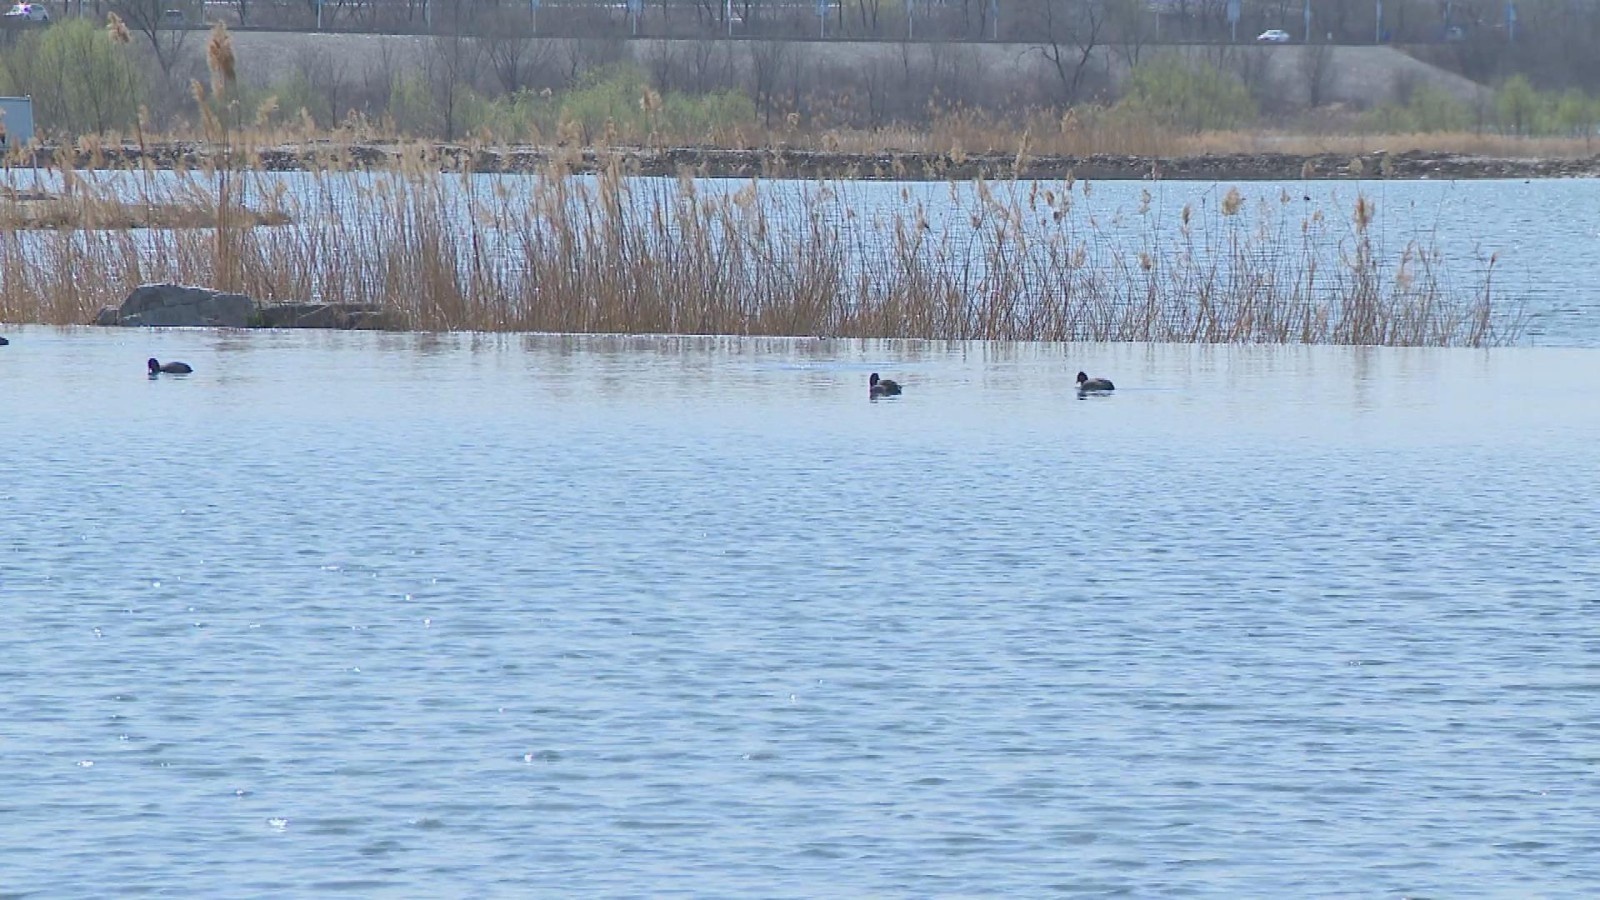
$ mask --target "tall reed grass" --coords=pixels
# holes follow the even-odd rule
[[[1349,210],[1309,212],[1288,197],[1247,202],[1235,191],[1220,201],[1164,214],[1147,192],[1141,209],[1117,217],[1097,212],[1089,183],[953,182],[931,194],[906,187],[890,201],[857,183],[639,179],[615,164],[592,176],[575,176],[558,163],[535,175],[491,177],[443,171],[434,150],[418,146],[380,172],[331,167],[292,176],[204,168],[185,171],[55,175],[72,186],[62,194],[84,204],[172,202],[174,196],[213,203],[217,228],[26,231],[0,215],[0,320],[82,324],[141,282],[166,280],[231,287],[266,301],[342,302],[390,306],[414,329],[906,337],[957,339],[1247,342],[1483,346],[1515,342],[1523,320],[1494,297],[1492,261],[1461,284],[1446,275],[1439,249],[1423,238],[1389,250],[1374,236],[1374,207],[1363,197]],[[288,220],[277,227],[250,227],[246,211]]]

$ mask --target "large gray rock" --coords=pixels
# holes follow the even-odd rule
[[[221,292],[202,287],[171,284],[146,284],[135,289],[120,307],[108,306],[101,309],[93,321],[98,326],[118,326],[349,329],[374,330],[404,330],[407,319],[401,311],[386,306],[343,303],[275,303],[259,304],[247,295]]]
[[[247,295],[221,292],[202,287],[168,284],[145,284],[133,290],[120,307],[118,321],[123,326],[186,327],[248,327],[256,310],[256,303]]]

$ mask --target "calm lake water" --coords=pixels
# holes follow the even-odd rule
[[[666,338],[52,330],[8,329],[0,374],[0,895],[572,896],[1596,896],[1600,886],[1600,557],[1593,485],[1600,463],[1600,353],[1548,348],[1478,351],[1111,345],[986,345]],[[1077,399],[1071,379],[1079,368],[1116,379],[1114,396]],[[194,376],[145,378],[149,355],[194,363]],[[903,399],[869,402],[872,370],[907,384]]]

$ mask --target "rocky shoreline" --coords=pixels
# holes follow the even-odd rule
[[[343,303],[293,302],[266,303],[243,294],[220,291],[210,287],[153,282],[135,288],[120,306],[104,306],[89,324],[106,327],[300,328],[354,330],[405,330],[405,318],[398,310],[381,306]]]
[[[750,150],[707,148],[620,148],[602,151],[527,147],[489,148],[440,143],[431,148],[441,169],[497,173],[533,172],[557,163],[574,172],[593,172],[616,164],[629,173],[648,176],[675,176],[683,172],[704,177],[897,180],[1041,179],[1242,181],[1392,179],[1417,180],[1572,178],[1600,177],[1600,155],[1578,159],[1494,158],[1422,151],[1368,153],[1363,155],[1266,153],[1205,155],[1172,158],[1105,154],[1079,157],[925,153],[845,153],[777,148]],[[40,166],[70,165],[77,168],[198,168],[231,157],[235,165],[271,171],[299,171],[332,168],[386,168],[417,152],[413,145],[375,143],[343,144],[318,142],[232,152],[198,143],[111,146],[92,149],[42,147],[36,160]]]

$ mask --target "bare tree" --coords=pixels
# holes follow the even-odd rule
[[[576,84],[584,72],[615,62],[623,58],[624,52],[622,40],[611,38],[580,38],[560,42],[560,50],[562,54],[567,83]]]
[[[1106,15],[1109,33],[1109,43],[1114,47],[1128,69],[1137,67],[1149,37],[1146,25],[1146,3],[1141,0],[1106,0]]]
[[[790,50],[791,43],[783,41],[760,41],[747,44],[754,84],[754,100],[766,126],[771,127],[775,103],[775,98]]]
[[[462,91],[473,84],[478,66],[480,49],[476,39],[454,32],[449,34],[437,35],[433,38],[429,63],[429,79],[435,93],[437,105],[442,121],[445,141],[456,138]]]
[[[856,10],[859,24],[864,35],[877,36],[881,35],[880,26],[883,0],[856,0]]]
[[[163,77],[170,77],[174,65],[181,56],[190,32],[184,27],[173,27],[165,18],[166,3],[161,0],[116,0],[110,4],[110,10],[118,14],[129,27],[147,38]]]
[[[377,51],[375,64],[366,66],[362,73],[365,88],[364,93],[370,109],[377,110],[390,108],[396,76],[398,72],[397,56],[394,45],[390,38],[378,38],[377,43]]]
[[[1600,55],[1593,51],[1600,39],[1600,7],[1593,3],[1518,3],[1518,20],[1514,34],[1508,29],[1500,31],[1498,43],[1509,67],[1526,74],[1543,88],[1575,87],[1591,93],[1600,81]],[[1488,35],[1489,29],[1479,28],[1470,43]]]
[[[1315,21],[1321,23],[1318,30],[1331,33],[1336,42],[1369,41],[1374,37],[1374,5],[1372,0],[1322,0],[1315,7]],[[1307,35],[1305,40],[1310,41],[1312,36]]]
[[[1306,89],[1306,98],[1309,106],[1316,107],[1323,105],[1333,86],[1336,74],[1333,57],[1334,49],[1332,45],[1325,43],[1316,43],[1297,48],[1301,51],[1300,66]]]
[[[1038,40],[1030,49],[1042,55],[1051,65],[1058,78],[1062,100],[1069,104],[1079,100],[1107,22],[1106,0],[1089,0],[1062,2],[1058,0],[1036,0],[1030,9]]]
[[[484,17],[481,22],[479,41],[485,60],[501,88],[507,93],[514,93],[529,86],[535,71],[542,67],[549,53],[549,43],[534,38],[524,23],[524,17],[503,10]]]
[[[865,94],[866,106],[867,124],[873,127],[881,126],[886,120],[889,104],[888,96],[890,84],[889,67],[882,61],[874,57],[866,62],[857,72],[857,77],[861,79],[861,86]]]
[[[1243,46],[1219,44],[1206,47],[1200,58],[1214,69],[1237,77],[1256,102],[1266,105],[1280,103],[1282,99],[1272,92],[1272,81],[1267,76],[1271,61],[1271,54],[1283,48],[1269,46]]]
[[[896,112],[903,116],[925,120],[940,111],[949,109],[951,104],[967,101],[975,95],[975,83],[981,79],[969,44],[941,41],[931,41],[923,43],[903,42],[899,43],[901,80],[896,100]]]
[[[713,31],[722,32],[727,28],[726,15],[726,5],[720,0],[695,0],[694,5],[697,23],[703,32],[709,28]]]
[[[325,47],[310,46],[299,49],[295,57],[295,70],[326,99],[329,124],[338,122],[344,113],[344,107],[348,105],[349,71],[349,56],[342,54],[336,55]]]
[[[734,84],[732,45],[726,41],[704,39],[691,41],[657,41],[647,43],[640,54],[641,61],[650,74],[651,83],[661,90],[682,91],[699,94],[726,88]]]
[[[688,63],[690,74],[684,86],[692,92],[703,93],[728,87],[734,83],[735,78],[732,54],[727,42],[703,40],[694,42],[689,51]]]
[[[959,36],[983,38],[991,35],[994,24],[991,17],[995,5],[993,0],[961,0],[960,9],[961,26]]]
[[[681,67],[681,53],[679,42],[673,41],[646,41],[641,54],[643,65],[649,73],[651,84],[667,90],[676,88]]]

